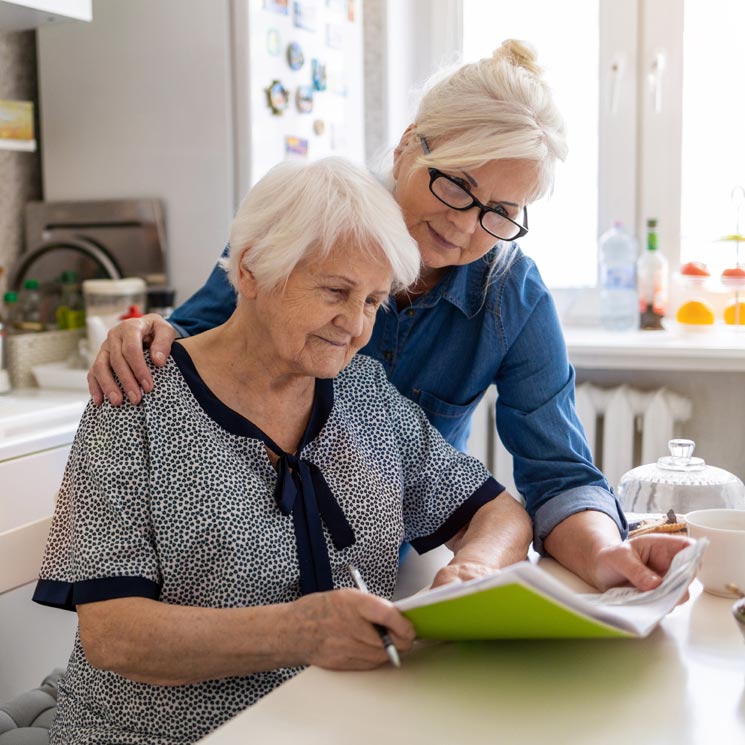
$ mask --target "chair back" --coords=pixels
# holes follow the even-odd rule
[[[0,594],[7,592],[37,579],[51,523],[52,517],[48,516],[33,522],[22,525],[0,533]]]

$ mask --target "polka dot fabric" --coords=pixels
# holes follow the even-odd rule
[[[222,608],[269,605],[299,598],[299,569],[291,515],[282,515],[273,497],[277,477],[261,438],[237,435],[221,426],[220,404],[187,384],[183,362],[171,358],[163,369],[151,366],[156,388],[138,405],[87,407],[75,440],[59,495],[35,598],[39,602],[73,609],[76,603],[137,595],[177,605]],[[346,565],[357,564],[372,592],[390,598],[395,584],[399,545],[406,538],[421,552],[452,538],[480,506],[503,490],[479,462],[451,448],[430,425],[421,410],[394,390],[379,363],[358,354],[333,383],[333,405],[320,432],[299,454],[319,468],[354,532],[355,544],[338,551],[324,529],[334,584],[336,588],[353,586]],[[174,687],[141,684],[88,665],[78,637],[60,688],[58,712],[51,734],[52,745],[193,743],[297,673],[299,667]]]

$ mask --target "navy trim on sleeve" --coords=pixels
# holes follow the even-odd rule
[[[124,576],[93,579],[72,583],[54,580],[42,579],[38,581],[32,600],[42,605],[68,610],[75,611],[77,605],[94,602],[127,597],[141,597],[157,600],[160,596],[160,586],[155,582],[141,577]]]
[[[479,508],[491,501],[505,491],[505,487],[496,481],[493,477],[489,477],[466,501],[457,508],[443,524],[433,534],[412,540],[411,544],[420,555],[441,545],[456,535],[461,528],[468,524]]]

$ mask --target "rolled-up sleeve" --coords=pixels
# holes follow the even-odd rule
[[[582,425],[575,410],[574,399],[575,375],[568,359],[564,338],[552,298],[531,261],[527,272],[518,275],[520,280],[506,287],[500,306],[511,310],[501,314],[502,333],[507,349],[496,381],[498,392],[496,411],[497,426],[500,439],[513,458],[515,484],[525,500],[526,507],[534,522],[534,548],[542,553],[544,539],[560,521],[580,511],[594,510],[607,514],[616,524],[622,536],[627,535],[627,525],[623,512],[606,479],[594,464]]]

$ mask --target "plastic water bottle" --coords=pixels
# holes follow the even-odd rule
[[[600,320],[603,327],[609,330],[618,331],[634,329],[638,326],[639,308],[636,277],[637,243],[634,237],[624,230],[622,224],[617,221],[600,237],[598,257],[598,275],[600,295]]]

